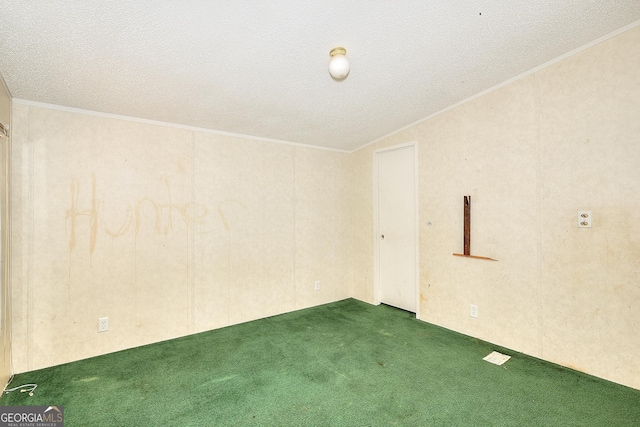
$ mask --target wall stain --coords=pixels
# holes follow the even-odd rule
[[[125,211],[127,215],[127,218],[121,227],[116,231],[112,231],[105,223],[104,228],[105,232],[112,237],[119,237],[123,235],[130,229],[133,218],[133,210],[129,202]]]
[[[233,200],[225,200],[218,205],[217,210],[224,227],[227,232],[227,300],[231,301],[231,292],[230,288],[231,278],[231,231],[230,225],[227,219],[223,208],[225,204],[231,203],[235,203],[242,207],[246,209],[246,207],[243,203]],[[230,310],[231,304],[227,304],[227,322],[231,321],[230,320]]]
[[[65,225],[65,233],[68,229],[69,239],[68,246],[70,251],[74,251],[78,245],[77,237],[80,219],[89,219],[89,255],[94,254],[100,231],[115,239],[122,236],[133,229],[136,237],[143,224],[144,215],[142,213],[149,207],[153,213],[153,229],[156,234],[167,236],[174,230],[175,221],[179,221],[188,229],[198,224],[203,224],[208,214],[207,206],[194,202],[180,203],[173,201],[169,180],[165,177],[161,177],[166,193],[166,200],[161,201],[148,197],[142,197],[136,200],[126,202],[125,207],[126,217],[119,227],[113,227],[102,219],[100,211],[105,202],[99,198],[96,175],[92,174],[90,184],[90,206],[84,209],[78,205],[83,184],[77,177],[72,178],[70,185],[71,198],[70,203],[70,208],[66,210]]]
[[[98,214],[96,192],[96,179],[95,174],[92,174],[91,181],[91,208],[86,210],[79,210],[77,205],[80,185],[77,178],[74,177],[71,182],[70,189],[72,197],[71,198],[71,207],[66,212],[66,223],[70,223],[70,234],[69,249],[72,250],[76,247],[77,243],[76,235],[77,225],[77,218],[83,216],[88,216],[90,226],[89,249],[90,254],[93,254],[97,238]]]
[[[246,209],[246,206],[242,203],[238,201],[232,200],[225,200],[219,204],[217,210],[224,227],[227,232],[231,231],[229,223],[224,212],[223,208],[225,204],[234,203],[235,203],[242,207]]]

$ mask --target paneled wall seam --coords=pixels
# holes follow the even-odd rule
[[[27,136],[26,140],[27,146],[27,157],[26,161],[27,171],[27,190],[28,194],[27,201],[27,210],[29,235],[27,237],[27,251],[28,255],[27,259],[26,286],[26,299],[28,314],[26,319],[27,337],[27,370],[33,370],[33,347],[34,347],[32,318],[33,318],[34,303],[32,295],[33,289],[34,254],[35,250],[34,245],[34,231],[35,227],[34,220],[34,162],[35,150],[34,143],[31,139],[31,124],[32,108],[28,106],[27,119]]]
[[[196,254],[196,245],[195,241],[196,231],[195,229],[196,225],[192,225],[188,230],[188,234],[189,238],[188,245],[189,254],[188,259],[188,284],[187,282],[188,296],[188,333],[190,334],[194,333],[196,329],[195,312],[196,309],[195,304],[195,285],[196,281],[195,274],[196,268],[195,264]],[[190,185],[190,197],[191,205],[194,206],[196,202],[195,197],[196,180],[195,179],[195,133],[191,130],[190,135],[191,140],[190,147],[191,170]]]
[[[297,258],[297,245],[296,240],[298,231],[296,219],[297,219],[298,204],[297,183],[297,175],[296,171],[297,165],[297,149],[293,148],[293,198],[294,196],[293,205],[293,255],[292,259],[293,279],[293,308],[294,310],[298,309],[297,294],[298,289]]]
[[[536,122],[535,125],[536,161],[536,185],[537,233],[537,240],[536,245],[537,249],[536,260],[536,265],[537,271],[536,275],[537,297],[536,311],[537,313],[538,347],[539,357],[544,359],[544,337],[543,308],[543,278],[542,239],[542,180],[541,161],[542,157],[541,152],[541,111],[542,105],[540,96],[539,77],[539,73],[534,73],[533,77],[534,91],[535,118]]]

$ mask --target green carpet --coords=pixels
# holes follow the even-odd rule
[[[387,306],[373,306],[351,299],[59,366],[17,375],[12,385],[34,382],[39,385],[33,397],[17,392],[1,397],[2,406],[40,405],[64,405],[66,426],[508,426],[640,426],[640,391],[615,384],[551,364],[416,320],[413,315]],[[496,366],[481,359],[495,349],[513,357],[503,366]]]

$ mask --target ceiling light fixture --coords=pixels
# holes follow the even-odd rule
[[[330,52],[331,59],[329,63],[329,71],[332,77],[337,80],[343,80],[349,74],[350,68],[349,62],[346,57],[346,49],[343,47],[334,47]]]

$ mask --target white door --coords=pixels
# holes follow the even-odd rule
[[[379,302],[394,306],[415,313],[417,309],[417,237],[416,214],[416,175],[415,156],[416,146],[412,144],[375,153],[377,205],[377,273]]]

